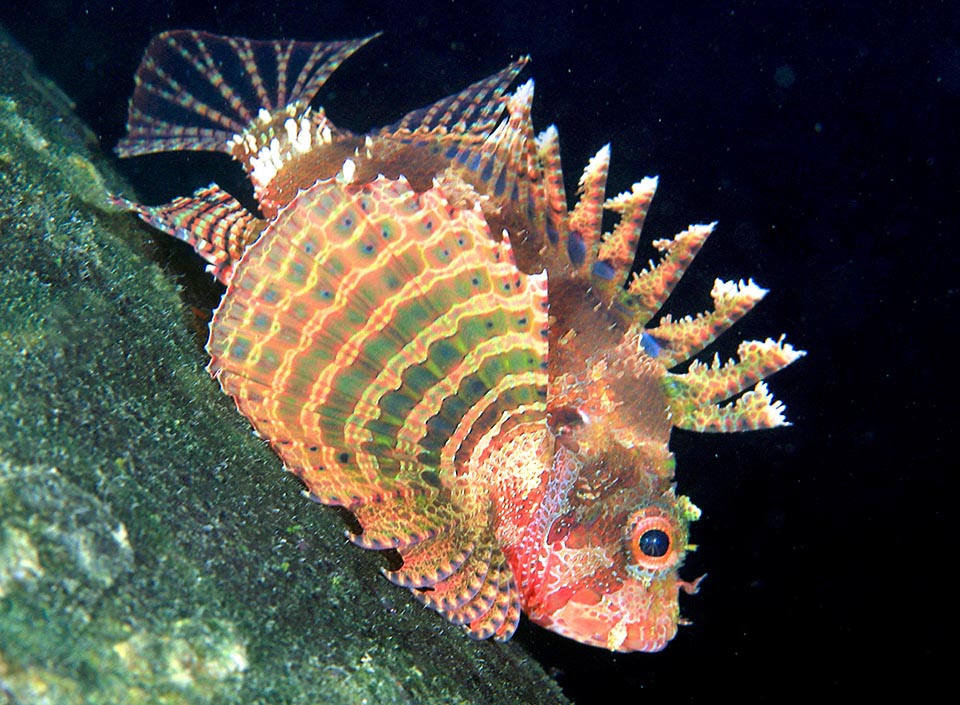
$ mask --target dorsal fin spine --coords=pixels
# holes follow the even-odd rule
[[[565,242],[567,235],[566,226],[568,211],[560,157],[558,133],[556,127],[552,125],[537,137],[536,142],[538,157],[542,168],[545,197],[547,241],[554,246],[561,242]]]
[[[696,355],[746,314],[766,295],[767,291],[756,285],[752,280],[735,282],[716,279],[711,292],[715,310],[675,320],[668,314],[655,327],[647,331],[663,347],[659,358],[668,369]]]
[[[731,432],[774,427],[787,424],[783,414],[785,407],[781,402],[775,401],[762,380],[787,366],[807,353],[795,349],[781,337],[777,340],[769,339],[762,341],[755,340],[740,342],[737,353],[738,361],[730,360],[722,365],[716,355],[711,365],[694,361],[686,373],[665,375],[663,385],[670,402],[672,423],[677,427],[702,432]],[[737,395],[751,386],[755,388],[732,403],[722,406],[717,403]]]
[[[601,226],[604,195],[610,159],[610,145],[605,145],[590,159],[580,179],[578,189],[579,200],[569,217],[568,225],[569,229],[568,249],[574,267],[589,271],[596,259],[601,232]]]

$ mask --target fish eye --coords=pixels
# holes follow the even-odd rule
[[[670,539],[667,533],[658,529],[651,529],[644,532],[640,537],[638,544],[640,551],[645,555],[654,558],[659,558],[665,555],[669,549],[670,545]]]
[[[638,575],[650,575],[674,568],[681,562],[685,552],[686,534],[684,527],[669,511],[657,506],[647,506],[632,513],[624,527],[623,546],[628,555],[628,570]]]

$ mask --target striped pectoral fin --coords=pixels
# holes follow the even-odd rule
[[[785,408],[781,402],[775,401],[762,380],[806,354],[781,340],[745,341],[738,348],[739,361],[731,361],[721,364],[717,358],[709,365],[694,361],[686,374],[666,374],[663,384],[669,399],[673,424],[679,428],[705,432],[713,431],[726,432],[770,428],[787,424],[783,415]],[[754,385],[755,387],[732,403],[722,406],[717,403],[736,395]]]
[[[767,291],[757,286],[753,281],[727,282],[717,279],[710,294],[714,303],[714,310],[676,320],[667,314],[655,328],[646,329],[645,333],[656,343],[657,357],[668,369],[691,358],[706,347],[747,313],[766,295]]]
[[[416,194],[404,180],[379,179],[360,186],[322,180],[296,197],[249,250],[211,324],[211,372],[319,501],[343,506],[354,513],[363,530],[351,538],[364,548],[397,550],[409,561],[387,577],[412,588],[422,601],[460,623],[476,623],[476,634],[506,636],[515,620],[514,587],[485,515],[464,512],[450,498],[460,468],[503,427],[542,413],[545,404],[548,310],[546,274],[528,275],[517,269],[508,235],[494,239],[478,205],[466,211],[450,204],[440,186]]]
[[[214,317],[209,348],[212,369],[257,427],[288,437],[311,439],[334,454],[365,452],[349,463],[362,471],[365,482],[422,483],[420,468],[405,463],[399,474],[383,472],[383,464],[396,469],[396,458],[431,464],[423,452],[438,460],[453,433],[460,440],[470,435],[476,414],[485,422],[511,403],[534,404],[538,388],[546,386],[546,276],[519,273],[513,261],[508,238],[495,242],[478,210],[463,211],[452,208],[437,188],[415,195],[406,182],[381,179],[359,188],[326,181],[301,194],[256,243]],[[327,461],[315,481],[327,488],[317,494],[342,497],[335,478],[352,479],[352,470]],[[449,472],[449,465],[436,465],[441,474]],[[287,462],[285,447],[277,450]]]
[[[191,197],[182,197],[161,206],[145,206],[117,197],[113,200],[118,206],[136,213],[139,218],[151,226],[188,244],[208,263],[208,271],[222,283],[229,283],[235,266],[242,256],[247,246],[257,239],[267,222],[256,218],[235,199],[215,184],[197,190]]]

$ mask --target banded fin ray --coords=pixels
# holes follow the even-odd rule
[[[428,187],[431,179],[438,178],[449,184],[456,179],[469,187],[459,194],[458,205],[470,204],[479,197],[494,233],[505,229],[512,234],[523,234],[516,244],[521,271],[532,272],[539,270],[534,255],[539,248],[539,219],[542,190],[539,185],[535,143],[530,112],[533,95],[533,80],[528,81],[511,93],[505,92],[529,59],[523,57],[495,74],[435,103],[407,114],[399,121],[368,135],[357,153],[360,158],[357,173],[361,180],[370,180],[378,174],[404,175],[419,189]]]
[[[555,248],[561,241],[567,242],[568,209],[560,156],[559,137],[556,127],[552,125],[537,136],[535,142],[537,155],[543,174],[545,230],[548,243]]]

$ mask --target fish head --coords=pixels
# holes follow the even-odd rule
[[[531,581],[526,601],[533,621],[574,640],[615,651],[659,651],[674,637],[681,620],[678,602],[679,591],[696,592],[698,581],[686,582],[677,575],[688,549],[688,524],[699,517],[699,510],[687,497],[676,494],[672,480],[673,458],[665,446],[627,448],[612,442],[607,449],[587,457],[562,447],[556,452],[552,486],[540,507],[543,531],[539,544],[538,579]]]

